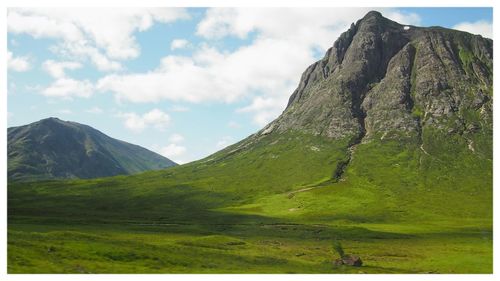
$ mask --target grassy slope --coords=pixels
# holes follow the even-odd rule
[[[234,146],[207,159],[183,166],[133,176],[63,182],[50,182],[9,185],[9,206],[8,269],[10,273],[23,272],[312,272],[320,273],[367,272],[492,272],[492,169],[491,154],[471,153],[464,141],[424,130],[425,155],[418,143],[376,140],[357,146],[352,160],[340,182],[328,181],[339,160],[345,159],[345,143],[334,143],[324,138],[290,134],[279,140],[272,136],[264,138],[254,149],[225,156]],[[349,253],[359,254],[366,263],[361,269],[332,267],[331,239],[339,239]],[[313,187],[302,192],[292,192]]]

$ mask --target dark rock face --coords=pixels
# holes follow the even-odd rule
[[[56,118],[49,118],[24,126],[8,128],[8,180],[38,180],[60,178],[91,178],[135,173],[143,171],[165,168],[176,164],[168,159],[141,147],[111,138],[88,126],[72,122],[62,121]]]
[[[361,267],[363,263],[360,257],[358,256],[352,255],[348,255],[346,256],[342,257],[344,258],[337,259],[333,262],[335,266],[347,265],[350,266]]]
[[[351,139],[351,143],[370,140],[375,137],[383,138],[400,137],[419,138],[422,130],[428,128],[464,135],[482,130],[492,130],[492,40],[462,32],[438,27],[426,28],[404,26],[385,18],[379,12],[370,12],[339,37],[321,60],[309,66],[303,74],[298,87],[291,96],[287,107],[282,115],[259,132],[256,136],[293,130],[340,139]]]

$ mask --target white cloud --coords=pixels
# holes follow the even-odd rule
[[[207,15],[199,24],[197,30],[197,34],[206,38],[221,38],[227,36],[236,36],[240,38],[247,38],[249,34],[254,31],[258,31],[260,36],[266,37],[291,39],[298,44],[305,42],[309,44],[316,44],[323,47],[330,46],[339,34],[347,29],[351,23],[361,19],[371,8],[252,8],[242,7],[240,8],[215,8],[208,10]],[[404,24],[420,24],[420,17],[414,13],[403,13],[398,10],[389,8],[378,9],[386,17]],[[330,35],[325,38],[320,35]],[[333,37],[331,35],[338,35]]]
[[[419,15],[415,13],[404,13],[396,9],[384,9],[380,11],[383,15],[383,16],[399,23],[405,25],[413,25],[417,26],[421,24],[421,19]]]
[[[78,62],[66,61],[62,61],[46,60],[42,65],[44,70],[55,79],[50,85],[41,91],[44,96],[69,99],[76,97],[90,98],[94,91],[94,85],[88,80],[77,80],[66,76],[66,70],[73,70],[81,68],[82,64]]]
[[[12,8],[8,10],[7,21],[8,31],[14,33],[27,33],[31,35],[35,38],[61,38],[68,41],[77,41],[85,39],[81,29],[75,24],[69,20],[61,19],[61,16],[57,17],[50,16],[52,12],[45,9],[41,10],[37,9],[24,9]],[[64,10],[53,10],[58,14]]]
[[[181,135],[177,133],[174,133],[176,134],[172,134],[169,138],[169,141],[172,143],[178,143],[183,141],[184,139],[185,138]]]
[[[100,71],[117,71],[123,69],[122,64],[114,60],[110,59],[99,51],[96,47],[69,42],[63,42],[50,48],[54,53],[58,54],[62,57],[74,60],[82,60],[88,58],[96,68]]]
[[[247,112],[254,113],[253,120],[254,123],[260,126],[264,126],[274,119],[277,115],[278,116],[286,105],[288,101],[286,97],[264,97],[258,96],[253,99],[251,104],[245,107],[237,109],[237,112]]]
[[[86,110],[87,113],[96,114],[100,114],[104,111],[99,107],[95,106],[91,108]]]
[[[183,162],[179,157],[185,154],[186,150],[186,147],[173,143],[163,147],[159,149],[160,154],[172,160],[177,163],[182,164]]]
[[[125,127],[136,133],[143,131],[146,128],[150,126],[156,129],[160,130],[164,130],[170,123],[171,118],[168,114],[158,109],[154,109],[142,115],[139,115],[135,113],[121,113],[117,115],[123,119],[124,119],[124,123]]]
[[[179,105],[175,105],[171,107],[170,110],[174,112],[185,112],[189,111],[189,108],[184,106]]]
[[[174,39],[171,44],[170,48],[171,50],[182,49],[189,47],[190,45],[189,41],[188,41],[184,39]]]
[[[146,123],[151,125],[155,128],[161,130],[165,128],[169,125],[170,121],[170,116],[167,114],[158,109],[154,109],[150,111],[143,115],[143,119]]]
[[[29,61],[28,57],[22,56],[14,57],[12,53],[13,52],[8,51],[7,54],[7,66],[9,70],[12,70],[18,72],[23,72],[27,71],[31,69],[31,65]]]
[[[254,114],[254,122],[262,126],[280,114],[284,108],[289,97],[298,84],[301,75],[308,65],[317,60],[315,54],[317,50],[325,51],[332,46],[337,37],[353,23],[366,14],[369,9],[361,8],[214,8],[208,10],[204,19],[198,24],[197,34],[207,39],[207,43],[199,47],[191,57],[183,56],[166,56],[157,68],[149,72],[120,75],[109,75],[99,80],[96,88],[101,91],[113,93],[118,100],[125,100],[133,102],[156,102],[165,99],[169,100],[196,103],[209,101],[229,103],[244,100],[250,100],[250,105],[239,111]],[[246,38],[251,34],[256,34],[250,43],[231,52],[223,51],[209,45],[218,43],[211,39],[220,39],[228,36]],[[403,14],[393,9],[382,9],[383,13],[406,24],[417,24],[420,20],[416,14]]]
[[[185,152],[187,151],[186,147],[180,144],[184,141],[184,137],[178,133],[174,133],[168,139],[169,143],[165,146],[161,147],[155,143],[153,146],[153,150],[162,155],[170,159],[179,164],[187,163],[185,156]]]
[[[124,124],[126,128],[137,133],[143,131],[146,126],[145,122],[144,122],[140,116],[135,113],[124,113],[119,115],[124,119]]]
[[[8,32],[18,34],[25,33],[37,38],[53,38],[59,40],[59,44],[52,48],[60,54],[82,59],[86,58],[91,60],[98,69],[104,71],[121,69],[121,64],[115,60],[122,60],[136,58],[140,52],[140,48],[133,33],[144,31],[150,28],[155,22],[166,23],[189,18],[187,11],[183,8],[45,8],[8,8],[7,22]]]
[[[212,48],[206,47],[197,51],[194,57],[170,56],[163,58],[160,66],[151,72],[122,75],[109,75],[99,80],[96,87],[101,91],[109,91],[114,93],[117,98],[134,102],[156,102],[163,99],[196,103],[207,101],[232,102],[256,92],[266,92],[272,95],[289,95],[298,82],[302,70],[313,60],[312,53],[300,46],[296,47],[280,40],[267,39],[257,42],[251,46],[241,48],[236,52],[229,54],[222,53]]]
[[[72,114],[73,112],[71,110],[67,109],[62,109],[58,111],[58,113],[68,115],[68,114]]]
[[[81,81],[70,78],[63,77],[56,80],[50,85],[46,88],[41,91],[44,96],[51,97],[70,99],[74,97],[78,97],[89,98],[93,93],[94,87],[90,81],[86,80]]]
[[[234,142],[234,138],[231,136],[224,136],[216,143],[216,147],[217,149],[221,149],[226,147]]]
[[[493,38],[493,26],[491,22],[483,21],[485,20],[479,20],[481,21],[471,22],[463,22],[458,24],[453,27],[453,29],[455,29],[467,32],[474,34],[478,34],[488,38]]]
[[[228,121],[228,127],[235,129],[241,128],[241,125],[238,123],[234,121],[230,121],[229,123]]]
[[[52,77],[57,78],[62,78],[66,76],[65,71],[66,69],[70,70],[74,70],[82,67],[81,63],[66,61],[58,62],[51,60],[47,60],[42,65],[45,71],[49,73]]]

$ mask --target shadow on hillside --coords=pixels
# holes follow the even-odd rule
[[[181,185],[165,187],[137,188],[125,186],[121,182],[107,181],[104,185],[98,182],[70,182],[66,185],[50,182],[8,186],[8,223],[22,223],[43,225],[83,227],[87,226],[104,225],[136,231],[180,233],[203,235],[221,234],[242,237],[288,238],[325,240],[332,239],[390,239],[411,237],[406,235],[375,231],[359,227],[334,227],[323,225],[304,225],[281,219],[256,215],[233,213],[212,210],[234,203],[236,194],[225,194],[185,185]]]

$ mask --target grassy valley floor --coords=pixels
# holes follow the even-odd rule
[[[476,221],[461,227],[448,227],[441,225],[379,225],[363,224],[346,226],[342,225],[271,223],[220,225],[207,223],[203,225],[175,224],[142,224],[138,222],[123,223],[89,224],[15,223],[9,224],[8,273],[492,273],[492,228],[485,227],[482,222]],[[365,264],[360,268],[340,266],[333,267],[332,236],[340,240],[347,253],[359,255]]]
[[[387,140],[373,141],[359,145],[350,158],[346,158],[346,142],[333,143],[324,138],[290,135],[277,139],[268,136],[251,148],[238,152],[240,143],[199,162],[139,175],[86,180],[10,183],[8,189],[8,273],[15,273],[491,273],[493,269],[492,212],[492,173],[490,156],[469,151],[466,144],[449,146],[441,151],[440,136],[429,137],[425,144],[425,154],[420,148],[422,144]],[[347,254],[359,255],[363,261],[363,267],[332,266],[332,261],[337,258],[332,248],[333,241],[339,241]],[[332,171],[347,159],[348,164],[340,179],[332,179]]]

